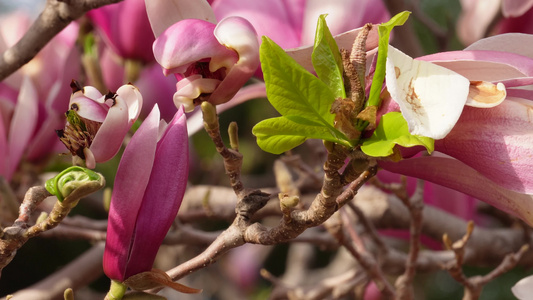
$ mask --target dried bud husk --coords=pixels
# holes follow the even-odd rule
[[[351,140],[357,139],[360,135],[360,132],[354,126],[356,118],[357,111],[355,109],[355,103],[349,99],[345,98],[336,98],[332,105],[330,112],[333,114],[335,114],[334,127],[343,133]]]
[[[195,293],[199,293],[203,290],[189,287],[173,281],[164,271],[156,269],[152,269],[151,271],[145,272],[140,273],[132,276],[125,280],[124,283],[131,288],[139,291],[162,287],[169,287],[177,291],[190,294]]]

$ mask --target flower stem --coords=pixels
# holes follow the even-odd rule
[[[105,298],[105,300],[118,300],[122,299],[127,289],[127,286],[121,282],[115,280],[111,280],[111,282],[110,289]]]

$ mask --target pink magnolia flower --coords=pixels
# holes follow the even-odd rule
[[[216,25],[207,21],[195,19],[186,19],[174,24],[157,37],[153,47],[155,57],[164,69],[165,74],[176,73],[178,81],[176,85],[177,91],[174,95],[174,103],[178,106],[183,103],[187,112],[192,111],[196,105],[203,101],[208,101],[214,104],[220,104],[229,101],[250,78],[259,66],[259,47],[255,31],[247,20],[236,17],[229,17]]]
[[[161,71],[161,67],[154,59],[154,63],[145,64],[140,71],[137,78],[133,83],[143,93],[143,105],[139,117],[144,119],[150,112],[152,107],[157,103],[160,110],[162,119],[168,122],[172,119],[177,109],[173,103],[172,97],[175,92],[176,79],[172,77],[165,77]],[[116,55],[108,48],[104,48],[100,55],[100,65],[105,85],[111,91],[117,90],[121,86],[129,82],[126,78],[124,65],[116,59]]]
[[[87,15],[92,21],[96,28],[101,32],[105,42],[118,55],[123,58],[130,59],[139,60],[145,63],[154,61],[151,45],[154,40],[146,11],[145,5],[143,0],[128,0],[89,11]]]
[[[444,137],[435,141],[435,150],[446,155],[434,155],[430,157],[420,157],[403,160],[397,163],[385,162],[380,163],[385,169],[407,175],[428,180],[457,190],[489,203],[505,211],[520,217],[529,223],[533,223],[533,209],[531,200],[533,196],[533,176],[530,171],[533,166],[533,122],[529,113],[533,108],[533,95],[528,88],[533,82],[533,60],[529,49],[524,47],[533,36],[518,34],[507,34],[483,40],[462,51],[440,53],[419,58],[419,60],[428,61],[456,72],[470,81],[470,94],[476,82],[484,81],[495,85],[500,83],[506,86],[506,95],[504,102],[497,101],[495,106],[486,108],[463,106],[459,104],[456,108],[461,113],[458,120]],[[443,93],[439,86],[427,86],[427,90],[433,88],[434,93]],[[389,102],[389,110],[396,110],[394,102]],[[467,102],[466,94],[463,103]]]
[[[34,161],[44,158],[52,152],[59,152],[59,142],[53,130],[65,124],[64,110],[68,103],[68,97],[69,89],[68,85],[73,77],[78,77],[79,71],[78,63],[74,63],[80,58],[75,45],[79,26],[75,23],[71,23],[37,54],[35,58],[16,72],[0,83],[0,174],[9,180],[23,158]],[[0,21],[0,53],[15,44],[29,28],[32,20],[22,13],[18,12],[4,17]]]
[[[57,130],[60,139],[74,156],[84,160],[87,167],[93,169],[97,162],[104,162],[112,158],[119,150],[126,134],[137,119],[141,108],[143,99],[141,94],[135,86],[129,84],[121,87],[114,93],[103,95],[95,88],[91,86],[80,87],[74,80],[71,85],[73,92],[71,96],[67,115],[68,121],[64,130]]]
[[[133,275],[151,270],[157,252],[178,211],[185,191],[188,172],[188,141],[185,116],[181,108],[170,123],[160,122],[158,105],[156,105],[137,131],[126,148],[118,169],[115,181],[110,209],[105,251],[103,260],[104,272],[110,278],[121,282]]]

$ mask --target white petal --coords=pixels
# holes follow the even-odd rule
[[[467,99],[470,84],[469,80],[455,72],[440,66],[428,62],[415,60],[389,45],[386,69],[386,76],[387,88],[393,99],[399,104],[402,114],[408,123],[410,134],[430,137],[436,139],[442,139],[450,132],[459,118]]]
[[[530,299],[533,294],[533,276],[529,276],[522,279],[515,284],[511,289],[511,290],[515,297],[516,297],[521,300],[525,300]]]

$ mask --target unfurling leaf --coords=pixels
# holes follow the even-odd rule
[[[57,197],[60,202],[69,197],[70,196],[79,199],[87,195],[92,193],[101,188],[105,185],[105,180],[103,176],[89,169],[77,166],[73,166],[66,169],[54,177],[46,181],[45,187],[49,192]]]
[[[412,135],[409,132],[407,123],[400,112],[390,112],[390,113],[383,115],[376,129],[371,137],[363,142],[361,149],[367,155],[375,157],[385,157],[393,155],[395,150],[395,146],[397,145],[405,147],[424,146],[430,153],[434,150],[434,140],[427,137]]]

